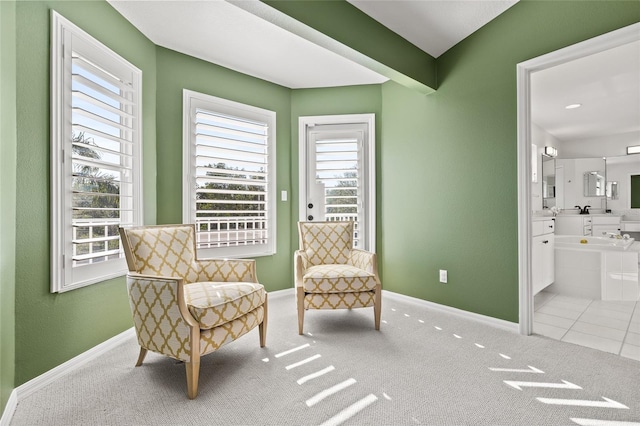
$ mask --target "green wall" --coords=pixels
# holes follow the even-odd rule
[[[257,276],[269,292],[291,287],[293,266],[290,245],[291,201],[281,202],[280,191],[291,191],[290,164],[290,89],[236,72],[174,51],[157,47],[157,128],[158,132],[157,145],[158,177],[158,223],[182,223],[182,151],[183,147],[182,118],[183,88],[270,110],[276,112],[276,160],[277,174],[276,178],[277,244],[276,255],[256,258]]]
[[[529,1],[523,0],[437,59],[438,92],[424,97],[395,83],[383,84],[383,110],[381,160],[381,208],[382,226],[378,229],[384,250],[381,263],[383,287],[388,290],[514,322],[518,322],[517,193],[517,148],[516,65],[520,62],[633,23],[640,21],[640,3],[611,1]],[[438,283],[438,269],[448,269],[448,284]]]
[[[54,9],[142,70],[143,74],[143,129],[145,222],[155,223],[155,108],[156,104],[155,69],[155,46],[104,1],[69,2],[65,1],[18,1],[16,10],[17,40],[17,196],[16,204],[17,220],[15,311],[16,357],[15,386],[19,385],[41,374],[132,326],[124,279],[120,278],[65,293],[50,294],[50,171],[49,162],[50,130],[49,64],[50,48],[50,9]]]
[[[307,115],[376,113],[378,251],[384,289],[511,321],[518,321],[516,129],[516,64],[537,56],[640,20],[639,2],[597,1],[538,2],[524,0],[436,60],[439,91],[426,97],[392,81],[381,86],[293,90],[234,72],[154,45],[103,1],[0,2],[2,49],[0,93],[2,147],[0,245],[2,287],[0,291],[0,407],[12,389],[132,326],[123,278],[60,294],[49,294],[50,239],[49,184],[49,14],[52,7],[143,70],[145,223],[181,222],[182,88],[186,88],[277,111],[278,246],[276,255],[258,259],[258,275],[270,291],[292,287],[292,250],[297,247],[298,177],[298,117]],[[449,284],[438,284],[438,269],[449,270]],[[6,204],[14,202],[17,212],[4,213]],[[289,192],[289,202],[279,202],[282,189]]]
[[[0,6],[0,115],[1,119],[0,134],[0,417],[14,387],[15,365],[15,263],[16,216],[15,206],[16,194],[16,92],[15,88],[16,68],[16,28],[15,24],[16,6],[15,1],[1,1]]]

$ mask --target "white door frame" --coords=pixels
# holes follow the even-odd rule
[[[312,116],[299,117],[299,194],[307,187],[307,128],[319,125],[344,124],[365,124],[367,128],[367,134],[364,141],[366,148],[364,162],[366,168],[363,172],[367,186],[363,189],[367,195],[367,203],[363,207],[365,211],[364,213],[367,223],[366,238],[367,244],[364,249],[376,252],[376,202],[375,157],[375,114],[356,114]],[[299,197],[299,220],[303,220],[306,216],[306,199]]]
[[[531,73],[556,66],[577,59],[629,43],[640,40],[640,23],[637,23],[532,59],[518,64],[517,69],[517,99],[518,155],[518,250],[519,272],[519,329],[521,334],[530,335],[533,331],[533,301],[531,275],[532,226],[531,175],[532,171],[531,134]]]

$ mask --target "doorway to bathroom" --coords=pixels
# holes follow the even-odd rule
[[[632,357],[640,357],[640,307],[637,302],[625,302],[618,306],[605,304],[600,300],[570,300],[553,293],[543,291],[534,298],[532,281],[533,269],[532,261],[533,243],[532,221],[535,214],[546,214],[551,216],[551,212],[543,212],[543,197],[542,190],[537,194],[534,173],[538,169],[531,163],[542,162],[538,156],[547,144],[534,147],[533,133],[539,130],[540,125],[531,119],[535,94],[532,85],[533,75],[574,61],[634,43],[640,43],[640,24],[635,24],[522,63],[517,65],[518,87],[518,178],[519,210],[518,214],[519,280],[519,325],[521,334],[544,334],[560,340],[570,341],[579,333],[597,337],[598,333],[609,332],[609,336],[619,340],[619,347],[608,351],[621,354],[626,343],[633,352]],[[610,319],[604,319],[599,324],[594,317],[605,317],[605,313],[610,314]],[[629,214],[635,215],[639,211],[628,208]],[[557,322],[545,325],[540,319]],[[564,84],[572,84],[573,75]],[[595,151],[586,156],[596,157]],[[572,343],[582,344],[577,338]]]

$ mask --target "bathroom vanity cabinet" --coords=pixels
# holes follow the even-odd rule
[[[555,219],[549,218],[535,219],[532,223],[532,294],[534,295],[553,283],[555,278],[554,251],[554,243]]]
[[[621,229],[622,231],[633,232],[640,232],[640,221],[624,221],[622,222],[621,223]]]
[[[605,215],[601,216],[593,216],[592,221],[592,235],[597,237],[601,236],[605,236],[610,233],[620,234],[621,228],[621,217],[613,215]]]
[[[604,214],[600,215],[560,215],[556,217],[556,235],[573,235],[596,236],[603,236],[603,234],[612,233],[620,234],[621,228],[621,216],[617,215]]]
[[[556,234],[561,235],[591,235],[592,229],[592,218],[588,215],[560,215],[556,217]]]

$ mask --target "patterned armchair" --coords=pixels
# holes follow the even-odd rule
[[[304,312],[308,309],[347,309],[373,306],[375,329],[379,331],[381,307],[381,285],[377,271],[377,259],[375,253],[353,248],[353,222],[298,222],[300,249],[295,252],[294,257],[295,278],[299,334],[303,334]]]
[[[258,326],[260,346],[265,347],[267,316],[267,295],[262,285],[257,282],[254,260],[197,260],[196,255],[194,225],[169,225],[126,228],[119,228],[129,270],[126,281],[140,352],[136,366],[140,366],[149,350],[183,361],[186,367],[188,396],[191,400],[197,396],[200,361],[200,357],[216,350],[223,345],[236,339]]]

